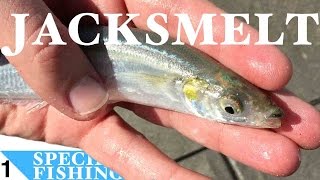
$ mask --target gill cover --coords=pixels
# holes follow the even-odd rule
[[[210,111],[210,109],[205,103],[208,97],[207,98],[206,92],[209,86],[208,82],[199,78],[195,77],[185,79],[182,89],[185,101],[190,111],[202,117],[204,117],[206,112]]]

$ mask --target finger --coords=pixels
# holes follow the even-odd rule
[[[41,1],[33,0],[28,1],[20,0],[15,1],[1,1],[0,6],[1,18],[0,22],[4,31],[0,35],[0,47],[8,44],[10,48],[14,47],[15,22],[13,17],[11,17],[11,13],[27,13],[31,15],[26,21],[26,45],[23,51],[18,55],[8,59],[18,70],[28,84],[46,101],[51,104],[62,112],[72,117],[79,119],[86,119],[94,115],[98,109],[100,109],[105,105],[107,98],[107,93],[104,87],[104,83],[96,72],[80,49],[71,39],[65,26],[55,17],[55,21],[63,40],[69,45],[65,46],[48,45],[52,38],[46,37],[41,38],[44,45],[31,45],[31,42],[35,41],[40,31],[45,18],[50,11],[46,5]]]
[[[277,132],[288,137],[300,145],[303,149],[317,149],[320,145],[320,115],[319,111],[314,108],[314,107],[298,98],[288,91],[281,91],[274,94],[274,98],[277,103],[282,107],[285,113],[285,117],[282,121],[282,126],[274,131]]]
[[[246,24],[243,29],[244,33],[244,37],[243,37],[236,33],[235,37],[236,41],[243,40],[246,35],[250,33],[251,38],[250,45],[246,46],[240,45],[231,45],[233,46],[222,45],[200,46],[199,44],[203,39],[203,34],[200,33],[195,44],[195,47],[200,49],[218,60],[223,64],[230,68],[256,85],[268,90],[272,90],[279,89],[287,83],[291,76],[292,72],[291,63],[283,53],[274,46],[259,46],[252,44],[258,40],[258,32]],[[173,0],[143,1],[141,0],[126,0],[126,3],[129,13],[140,13],[140,17],[134,20],[135,25],[140,28],[148,29],[146,22],[150,14],[155,13],[165,13],[168,17],[168,22],[165,26],[163,23],[163,27],[166,27],[172,37],[176,37],[177,31],[178,19],[173,15],[177,13],[184,13],[188,14],[192,21],[193,27],[197,27],[200,21],[201,17],[204,13],[211,13],[220,14],[224,12],[208,1],[204,0],[197,1],[181,0],[177,1]],[[225,29],[224,26],[224,17],[218,16],[213,18],[213,29],[214,37],[216,42],[223,42]],[[184,42],[189,42],[185,34],[183,32],[181,36]]]
[[[255,129],[222,124],[206,120],[192,116],[160,109],[137,105],[132,105],[130,109],[131,109],[140,116],[150,120],[158,124],[173,128],[189,138],[209,148],[220,152],[232,158],[256,169],[273,175],[284,176],[291,174],[298,168],[300,161],[299,149],[295,143],[286,137],[270,131],[261,129]]]
[[[116,116],[112,116],[107,120],[102,122],[92,129],[81,141],[80,146],[82,148],[99,161],[110,166],[113,170],[114,169],[121,174],[124,174],[126,179],[208,179],[203,176],[181,167],[158,150],[141,135],[134,130],[129,128],[127,124],[122,121]]]
[[[29,110],[27,106],[25,107],[8,104],[1,104],[1,101],[0,103],[0,134],[11,136],[17,136],[22,137],[33,140],[44,140],[45,123],[44,119],[48,109],[46,108],[39,109],[37,112],[25,113]],[[33,104],[29,105],[33,106]]]
[[[118,172],[127,179],[185,179],[189,178],[194,179],[207,179],[206,177],[181,167],[158,150],[139,133],[130,127],[115,114],[110,113],[103,118],[97,118],[90,121],[75,121],[65,116],[55,109],[51,107],[36,113],[37,112],[27,113],[27,107],[10,105],[0,106],[0,134],[12,135],[39,140],[44,140],[50,143],[60,144],[68,146],[79,147],[84,150],[98,161]]]

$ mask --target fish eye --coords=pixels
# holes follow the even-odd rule
[[[230,114],[234,114],[235,112],[233,108],[234,107],[228,106],[224,108],[226,112],[228,112]]]
[[[223,97],[222,99],[221,97],[220,104],[221,108],[227,113],[232,115],[241,113],[243,109],[242,110],[242,105],[240,101],[235,97]]]

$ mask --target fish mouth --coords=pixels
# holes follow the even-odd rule
[[[260,126],[262,128],[280,128],[281,126],[281,120],[278,118],[268,118],[270,119],[266,119]]]
[[[262,122],[261,122],[260,126],[263,128],[280,128],[281,126],[281,119],[284,115],[283,111],[279,108],[277,107],[273,109],[270,114],[266,116],[264,121]]]
[[[268,118],[272,119],[275,118],[279,118],[279,119],[283,117],[284,115],[283,111],[279,108],[275,108],[272,112],[267,118],[270,119]]]

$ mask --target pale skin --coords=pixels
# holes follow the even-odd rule
[[[43,2],[34,0],[0,1],[0,10],[1,18],[2,29],[7,30],[0,35],[0,46],[14,44],[14,33],[13,21],[9,18],[11,11],[18,13],[30,13],[30,18],[27,22],[27,45],[21,55],[8,59],[20,70],[21,74],[34,90],[52,105],[39,111],[26,114],[26,107],[13,105],[0,105],[0,134],[15,136],[69,146],[81,148],[100,162],[118,172],[127,179],[206,179],[206,177],[180,166],[161,152],[145,138],[127,124],[117,115],[112,111],[112,107],[106,105],[99,111],[83,117],[75,113],[65,100],[68,89],[74,83],[87,74],[96,74],[81,51],[68,37],[66,29],[59,20],[57,24],[61,27],[63,36],[69,42],[69,47],[51,47],[47,48],[28,46],[35,38],[40,26],[48,12],[52,12],[63,22],[67,22],[78,13],[82,12],[107,13],[140,13],[140,17],[134,20],[134,26],[139,28],[146,29],[146,18],[152,13],[167,13],[169,21],[166,27],[174,38],[177,21],[172,15],[176,13],[188,13],[194,23],[199,22],[202,13],[223,13],[217,7],[205,0],[192,1],[188,0],[97,0],[51,1]],[[281,128],[272,130],[256,129],[222,124],[206,121],[192,116],[134,104],[120,104],[132,110],[137,114],[152,122],[166,127],[175,129],[185,136],[211,149],[215,150],[256,169],[274,175],[285,176],[294,172],[300,164],[299,153],[300,149],[314,149],[320,146],[320,115],[318,111],[289,92],[281,90],[291,77],[292,71],[290,62],[279,50],[271,46],[194,46],[200,49],[263,89],[277,91],[271,94],[277,103],[284,109],[286,115]],[[219,18],[214,21],[215,38],[219,42],[223,41],[223,19]],[[243,31],[251,33],[251,41],[257,40],[257,32],[246,25]],[[91,121],[77,121],[73,119],[83,119]],[[241,40],[242,36],[236,35],[237,39]],[[53,102],[49,97],[57,97]],[[29,58],[37,55],[37,59]],[[71,59],[62,63],[63,59]],[[70,78],[64,79],[65,74]],[[182,36],[185,42],[187,37]],[[39,51],[44,50],[39,56]],[[69,116],[63,115],[61,111]]]

